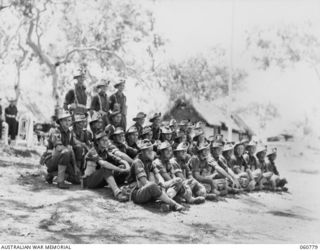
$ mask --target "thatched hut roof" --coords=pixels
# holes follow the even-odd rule
[[[227,112],[225,108],[221,108],[209,102],[192,102],[191,100],[177,99],[171,107],[164,114],[163,118],[168,120],[172,118],[179,120],[184,119],[188,119],[193,122],[200,121],[205,122],[208,127],[227,127],[231,121],[232,130],[242,133],[247,133],[249,136],[254,134],[252,130],[244,121],[238,114],[232,114],[230,119],[228,119]]]

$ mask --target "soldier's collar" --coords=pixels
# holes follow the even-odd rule
[[[107,151],[107,148],[104,148],[100,149],[99,146],[96,146],[96,151],[100,154],[101,154]]]
[[[60,131],[67,133],[71,130],[68,128],[65,130],[60,124],[59,127]]]
[[[153,161],[148,159],[149,158],[144,158],[142,153],[139,153],[138,158],[144,163],[150,163]]]
[[[84,89],[85,91],[86,87],[85,88],[84,84],[77,83],[75,86],[76,86],[76,88]]]

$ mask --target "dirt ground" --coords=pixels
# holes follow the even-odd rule
[[[320,151],[316,149],[310,149],[305,153],[305,149],[296,147],[293,142],[283,146],[279,146],[281,154],[278,159],[278,165],[282,176],[286,176],[289,181],[289,193],[257,192],[226,199],[219,202],[207,202],[202,205],[193,205],[186,211],[182,213],[174,212],[161,212],[158,205],[139,206],[132,203],[119,203],[113,200],[111,194],[107,189],[94,190],[82,190],[78,185],[67,191],[62,191],[44,182],[45,168],[38,165],[39,156],[35,152],[29,153],[29,157],[21,151],[13,151],[9,149],[0,149],[0,243],[320,243],[320,202],[319,197],[320,185],[319,180],[320,176],[319,169]]]

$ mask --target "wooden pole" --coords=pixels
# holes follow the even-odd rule
[[[233,66],[233,54],[234,26],[234,16],[235,0],[232,0],[231,19],[231,27],[230,46],[230,55],[229,70],[228,89],[228,104],[227,108],[228,120],[228,140],[231,141],[232,141],[232,120],[231,116],[232,108],[232,86]]]

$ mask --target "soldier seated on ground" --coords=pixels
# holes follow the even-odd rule
[[[101,114],[95,111],[94,110],[91,117],[91,121],[90,119],[89,124],[91,131],[93,134],[94,135],[98,132],[102,130],[103,130],[103,122]]]
[[[138,152],[138,150],[127,145],[125,139],[125,134],[123,130],[124,129],[117,127],[119,128],[116,128],[112,135],[110,137],[113,143],[119,150],[127,155],[128,155],[129,158],[127,158],[128,163],[131,164],[132,164],[133,160],[136,156]]]
[[[126,135],[126,142],[128,146],[133,148],[137,150],[138,151],[139,151],[138,142],[138,137],[139,139],[138,132],[138,131],[136,127],[135,126],[131,126],[127,131],[125,137]]]
[[[218,189],[218,182],[214,180],[215,175],[214,175],[212,171],[214,166],[212,162],[213,161],[209,161],[209,144],[205,142],[206,143],[201,143],[197,148],[197,154],[192,156],[189,161],[188,165],[189,167],[192,171],[193,177],[198,181],[206,186],[207,192],[209,192],[215,195],[220,195],[220,193]]]
[[[272,148],[267,152],[267,156],[268,160],[266,166],[266,171],[274,173],[273,174],[271,177],[271,181],[270,179],[273,188],[279,188],[284,191],[287,191],[288,189],[288,188],[284,186],[288,183],[286,179],[284,178],[280,178],[280,175],[278,170],[275,164],[275,161],[277,157],[277,148]]]
[[[170,158],[170,162],[173,168],[175,176],[180,178],[183,180],[183,184],[185,191],[184,197],[188,203],[193,204],[199,204],[204,202],[207,195],[205,187],[201,183],[194,179],[190,170],[187,164],[191,157],[187,152],[189,145],[186,143],[180,143],[174,151],[174,157]],[[209,197],[206,199],[210,199],[210,195]]]
[[[228,192],[233,192],[231,193],[239,192],[240,186],[238,179],[237,179],[233,173],[230,173],[230,171],[226,164],[223,161],[222,153],[223,147],[222,143],[213,141],[210,145],[210,149],[211,155],[216,163],[214,167],[216,176],[215,175],[214,179],[227,179],[228,183],[224,183],[227,187]]]
[[[173,143],[172,136],[172,132],[170,128],[168,127],[162,127],[161,130],[160,136],[160,140],[161,142],[168,141],[172,146],[174,142]]]
[[[85,114],[75,114],[74,117],[73,127],[73,131],[75,143],[74,150],[77,166],[81,171],[83,171],[84,165],[84,157],[91,147],[93,138],[91,133],[86,129],[87,122],[87,118]]]
[[[181,120],[178,124],[178,128],[182,131],[186,133],[187,133],[187,131],[188,121],[186,120]]]
[[[121,111],[115,110],[117,111],[112,111],[109,116],[110,123],[111,124],[107,126],[113,126],[113,128],[122,127],[120,128],[124,129],[123,127],[122,120],[122,116],[120,112]],[[112,134],[112,131],[111,132]]]
[[[88,188],[103,188],[107,183],[112,190],[115,198],[116,199],[121,202],[129,201],[129,198],[122,193],[118,185],[117,181],[117,177],[121,176],[126,178],[130,172],[130,165],[125,161],[119,158],[111,153],[107,150],[110,142],[107,134],[103,131],[95,135],[94,141],[94,145],[86,155],[85,158],[86,162],[84,174],[83,179],[83,187]],[[123,185],[123,179],[121,182]]]
[[[175,173],[180,171],[173,168],[172,164],[170,160],[172,156],[172,150],[171,146],[169,142],[165,141],[158,147],[159,153],[159,157],[152,162],[157,171],[158,170],[160,175],[156,177],[161,184],[162,184],[170,198],[177,200],[185,199],[190,200],[186,202],[191,202],[191,198],[192,194],[190,189],[186,190],[183,184],[183,180],[175,175]]]
[[[268,172],[270,173],[265,172],[266,168],[266,164],[265,160],[266,152],[267,151],[266,146],[262,145],[258,145],[257,148],[256,152],[255,150],[256,156],[256,167],[253,166],[251,170],[252,176],[255,182],[256,182],[256,186],[258,186],[258,189],[256,190],[260,190],[264,189],[264,183],[270,183],[270,178],[271,180],[272,173]],[[254,167],[255,169],[255,170],[253,169]]]
[[[41,159],[41,163],[46,165],[48,174],[46,176],[46,181],[51,185],[54,177],[57,176],[57,184],[58,188],[65,189],[70,187],[65,183],[65,179],[66,180],[74,184],[80,184],[80,171],[76,164],[75,159],[73,148],[75,146],[75,142],[73,134],[69,129],[72,123],[71,114],[68,112],[61,110],[58,115],[58,120],[59,128],[52,128],[50,131],[47,150],[43,155]]]
[[[231,165],[232,160],[233,152],[234,147],[233,147],[232,143],[228,142],[226,142],[223,147],[222,152],[223,153],[219,156],[219,160],[218,164],[222,166],[233,178],[239,185],[240,192],[242,189],[242,187],[239,181],[239,179],[237,175],[233,172],[232,167],[232,163]]]
[[[146,114],[142,112],[140,112],[136,115],[137,116],[133,118],[133,121],[135,121],[134,127],[137,129],[138,137],[140,137],[143,129],[143,126],[145,122]]]
[[[169,127],[172,132],[172,139],[175,139],[177,130],[178,130],[178,125],[176,120],[175,119],[171,119],[169,123]]]
[[[256,189],[263,189],[263,186],[261,181],[263,177],[262,176],[262,170],[260,166],[258,165],[258,161],[256,157],[255,158],[255,153],[266,150],[264,146],[258,148],[257,150],[257,145],[255,142],[251,141],[247,144],[246,149],[247,150],[243,155],[243,157],[247,165],[248,169],[249,170],[250,170],[252,177],[256,183]]]
[[[131,197],[134,203],[143,204],[154,201],[159,200],[171,206],[173,210],[180,211],[185,208],[179,204],[169,197],[160,186],[164,184],[160,182],[160,185],[156,184],[156,175],[159,179],[159,172],[152,163],[154,159],[155,154],[153,150],[153,145],[150,140],[143,140],[141,145],[139,146],[141,151],[135,159],[132,166],[133,170],[133,173],[137,183],[134,189],[133,189]]]
[[[187,138],[184,132],[180,130],[177,130],[175,134],[174,139],[173,149],[177,149],[175,148],[181,143],[187,143]],[[187,145],[189,145],[188,150],[189,151],[190,144]]]
[[[234,146],[234,154],[231,159],[230,163],[232,171],[234,172],[238,179],[240,184],[243,189],[249,191],[253,191],[255,188],[256,182],[255,182],[251,172],[248,167],[245,160],[244,160],[243,156],[245,148],[244,143],[239,141]]]
[[[196,155],[197,153],[197,149],[199,145],[205,143],[206,141],[205,135],[203,130],[198,130],[194,131],[191,144],[190,147],[190,151],[192,155]]]
[[[149,127],[144,127],[142,131],[140,139],[142,140],[147,139],[151,141],[152,141],[153,133],[152,134],[152,129]]]

